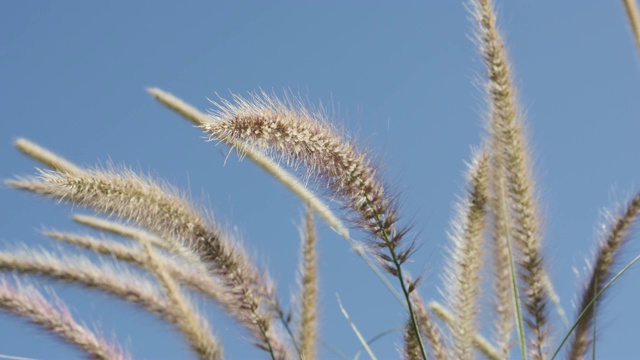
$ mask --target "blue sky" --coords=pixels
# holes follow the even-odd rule
[[[351,2],[260,2],[150,1],[101,3],[4,1],[0,5],[0,105],[3,109],[0,130],[1,178],[33,173],[34,163],[13,149],[13,141],[21,135],[86,166],[114,161],[167,180],[190,193],[212,209],[220,221],[243,236],[246,244],[277,281],[282,299],[287,302],[295,287],[302,205],[293,195],[250,163],[231,155],[225,165],[224,148],[204,141],[201,133],[154,101],[143,89],[158,86],[203,109],[212,107],[206,99],[262,89],[280,94],[287,90],[335,109],[336,119],[384,164],[386,178],[400,194],[402,220],[413,223],[420,247],[408,269],[427,274],[421,293],[425,299],[439,299],[439,278],[453,204],[464,183],[464,161],[483,138],[484,99],[478,85],[483,68],[471,38],[472,31],[463,1],[408,2],[404,4]],[[583,270],[586,257],[592,256],[602,210],[627,200],[640,186],[637,140],[640,129],[640,65],[620,2],[561,2],[546,0],[533,2],[498,2],[500,22],[506,36],[530,133],[543,214],[545,257],[566,311],[573,317],[572,299],[583,283],[573,269]],[[320,223],[321,338],[351,356],[360,345],[337,307],[336,293],[367,338],[403,323],[403,309],[339,237]],[[98,293],[41,281],[53,287],[78,316],[124,344],[136,359],[186,358],[190,352],[178,334],[152,316]],[[15,243],[52,247],[35,231],[43,227],[81,231],[68,218],[81,211],[4,187],[0,188],[0,246],[10,249]],[[633,269],[613,288],[599,317],[598,354],[603,358],[629,358],[637,355],[640,291],[640,271]],[[0,354],[38,358],[82,358],[74,349],[12,317],[0,313]],[[203,304],[213,327],[224,341],[228,359],[260,356],[246,341],[247,335],[214,308]],[[397,333],[372,346],[380,358],[396,358],[399,339]],[[640,237],[634,237],[621,260],[631,260],[640,250]],[[562,333],[563,324],[555,322],[555,335]],[[334,356],[322,349],[321,358]]]

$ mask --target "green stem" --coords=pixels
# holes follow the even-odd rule
[[[288,321],[286,319],[284,313],[284,311],[278,306],[276,310],[275,311],[279,319],[283,325],[283,326],[290,337],[295,350],[300,360],[303,360],[299,346],[297,341],[290,326]]]
[[[501,203],[504,216],[505,230],[505,235],[507,243],[509,262],[509,266],[513,296],[516,321],[518,332],[519,341],[523,359],[527,360],[526,342],[524,333],[524,329],[519,293],[517,285],[517,276],[515,268],[512,243],[511,238],[511,231],[509,223],[507,203],[507,199],[505,191],[504,180],[500,177],[499,184],[502,199]]]
[[[397,276],[400,282],[401,286],[408,308],[412,323],[413,329],[418,340],[422,356],[424,360],[427,360],[426,351],[420,333],[419,328],[411,300],[410,299],[410,294],[406,286],[401,265],[398,260],[394,245],[393,245],[389,239],[389,235],[382,225],[384,225],[378,213],[368,197],[365,194],[365,199],[369,207],[372,211],[375,219],[382,229],[380,236],[389,250],[393,263],[397,271]]]

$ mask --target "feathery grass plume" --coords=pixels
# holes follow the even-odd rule
[[[473,337],[476,332],[479,296],[481,283],[480,272],[482,265],[484,241],[483,232],[486,222],[485,215],[486,211],[485,207],[488,200],[488,155],[484,150],[475,154],[468,170],[468,187],[466,195],[456,207],[456,218],[453,224],[453,231],[449,236],[451,240],[451,245],[444,275],[444,284],[443,295],[454,315],[454,322],[450,327],[453,338],[453,352],[456,359],[473,359]]]
[[[441,331],[435,322],[431,318],[425,306],[423,301],[417,291],[413,291],[411,295],[413,303],[415,304],[415,313],[421,334],[420,335],[426,339],[426,343],[431,352],[434,360],[445,360],[450,358],[449,354],[449,350],[445,345],[442,338]],[[415,331],[409,331],[408,322],[405,331],[405,335],[404,339],[405,343],[404,347],[405,349],[409,348],[410,354],[419,354],[419,344],[415,335]],[[408,339],[411,343],[409,344],[406,342]]]
[[[242,147],[244,155],[265,171],[270,174],[293,192],[312,208],[321,217],[326,221],[333,230],[346,239],[350,239],[348,229],[318,197],[312,192],[294,176],[285,170],[272,160],[257,150],[229,139],[220,139],[232,148],[238,148]],[[211,123],[212,119],[209,115],[202,113],[197,109],[171,94],[157,88],[148,88],[147,91],[163,104],[198,126],[204,126]]]
[[[640,14],[636,0],[623,0],[624,5],[625,9],[632,31],[636,44],[637,51],[640,52]]]
[[[51,231],[45,231],[42,235],[70,244],[82,247],[100,254],[109,255],[118,260],[131,263],[143,268],[146,266],[146,260],[144,255],[140,249],[118,243],[114,241],[100,240],[87,235],[81,235]],[[157,254],[162,267],[183,284],[201,293],[222,306],[232,301],[226,293],[226,289],[213,279],[205,274],[195,272],[192,268],[187,268],[173,259]]]
[[[292,166],[303,164],[311,175],[323,180],[333,196],[345,202],[346,207],[355,213],[350,220],[371,235],[373,247],[378,248],[376,254],[384,269],[399,279],[416,333],[418,329],[410,299],[410,293],[416,284],[406,284],[401,265],[408,260],[414,248],[414,242],[404,246],[401,241],[408,230],[397,228],[397,215],[395,199],[388,194],[381,181],[377,170],[368,158],[366,153],[357,150],[355,146],[337,133],[322,114],[306,109],[300,101],[288,98],[285,102],[264,93],[253,94],[248,100],[234,94],[233,102],[225,100],[215,104],[218,108],[212,112],[212,122],[200,127],[214,139],[239,143],[238,150],[243,153],[244,144],[271,152]],[[422,357],[426,357],[422,341],[419,336]]]
[[[196,255],[183,246],[172,241],[161,241],[156,238],[137,229],[89,216],[78,215],[76,221],[84,225],[134,239],[146,238],[154,244],[175,252],[180,255],[193,264],[199,264],[199,260]],[[59,155],[52,152],[24,138],[19,138],[16,142],[16,148],[26,155],[48,167],[59,172],[71,174],[82,174],[86,172],[85,170]],[[204,272],[204,267],[201,268]]]
[[[487,68],[488,78],[487,88],[491,105],[490,129],[494,161],[499,170],[504,172],[504,177],[499,178],[500,182],[501,192],[507,192],[510,206],[509,210],[513,217],[515,243],[520,253],[518,263],[523,284],[524,302],[528,314],[526,322],[533,335],[530,340],[531,354],[535,360],[542,360],[547,355],[546,340],[548,333],[546,302],[548,298],[544,284],[544,270],[540,247],[539,223],[529,158],[526,141],[523,133],[521,116],[518,109],[516,91],[513,85],[510,66],[504,46],[504,42],[497,28],[493,6],[490,0],[472,0],[477,24],[477,30],[481,50]]]
[[[318,285],[316,239],[315,227],[313,220],[313,213],[310,207],[307,206],[304,227],[301,231],[302,245],[302,260],[300,272],[301,280],[301,286],[299,299],[300,305],[300,321],[298,341],[301,352],[301,357],[306,360],[312,360],[316,358],[317,338],[317,317],[318,295]]]
[[[206,267],[202,262],[196,253],[189,248],[171,239],[160,239],[156,236],[140,229],[134,227],[128,226],[96,217],[78,214],[71,217],[74,221],[85,226],[141,242],[144,241],[150,242],[153,246],[167,250],[179,256],[199,271],[205,273],[207,272]]]
[[[147,268],[153,273],[162,285],[166,297],[177,316],[178,326],[191,345],[193,351],[198,355],[201,360],[223,359],[222,346],[217,339],[211,332],[207,323],[198,313],[182,293],[179,286],[165,268],[155,252],[151,244],[145,240],[140,243],[147,257],[146,262]]]
[[[15,143],[17,149],[26,155],[50,168],[60,172],[72,174],[79,174],[85,171],[84,170],[60,156],[24,138],[18,138]]]
[[[218,277],[229,293],[232,302],[226,305],[227,311],[249,329],[257,341],[256,346],[270,353],[277,359],[285,359],[290,357],[289,350],[272,325],[272,306],[279,303],[272,284],[267,274],[260,273],[237,242],[231,241],[219,228],[208,222],[174,189],[167,185],[159,186],[150,179],[139,176],[129,170],[113,171],[102,171],[95,169],[77,175],[73,175],[48,171],[40,171],[40,178],[35,178],[7,181],[7,184],[19,189],[33,192],[37,194],[91,208],[97,211],[131,221],[163,238],[171,238],[195,250],[214,276]]]
[[[77,283],[90,288],[94,288],[113,295],[120,297],[126,301],[139,305],[166,320],[174,324],[183,331],[195,350],[202,359],[209,359],[222,358],[217,346],[205,323],[198,325],[194,322],[201,317],[194,314],[190,316],[185,309],[187,302],[183,299],[182,304],[178,303],[181,296],[166,290],[167,297],[171,302],[171,306],[166,305],[152,284],[142,280],[129,273],[104,264],[98,267],[84,257],[56,256],[44,251],[29,251],[28,255],[24,250],[10,253],[0,253],[0,270],[8,270],[39,275],[54,278],[61,281]],[[149,259],[143,259],[145,269],[155,265],[154,272],[161,271],[167,274],[167,270],[163,268],[163,262],[156,258],[153,264]],[[166,279],[161,279],[161,283],[165,286]],[[171,291],[178,290],[175,286]]]
[[[150,282],[140,278],[123,269],[104,263],[98,266],[85,257],[78,256],[56,255],[43,250],[24,249],[7,252],[0,252],[0,271],[12,271],[22,274],[32,274],[52,278],[62,282],[75,283],[91,289],[95,289],[120,298],[127,302],[140,306],[152,313],[172,323],[176,322],[175,315],[162,298],[156,286]]]
[[[233,144],[242,154],[245,150],[246,145],[269,151],[278,155],[289,165],[304,164],[312,174],[326,181],[329,189],[346,201],[349,208],[360,215],[359,224],[378,238],[381,232],[389,232],[396,219],[392,201],[387,197],[374,168],[367,159],[365,154],[357,151],[355,147],[340,136],[329,125],[322,115],[313,113],[303,107],[299,101],[289,99],[286,103],[264,93],[252,95],[248,100],[234,94],[234,103],[224,100],[215,104],[218,108],[212,113],[211,122],[201,125],[202,129],[213,138]],[[383,217],[387,222],[382,225],[377,223],[376,217]]]
[[[347,228],[337,216],[310,190],[299,180],[280,166],[276,162],[248,144],[230,139],[218,139],[230,147],[242,149],[242,155],[249,159],[276,179],[311,207],[333,230],[347,241],[354,251],[370,268],[402,305],[406,307],[406,303],[382,273],[370,257],[365,246],[359,241],[352,239]],[[160,102],[186,119],[198,126],[204,126],[212,122],[211,116],[205,114],[171,94],[157,88],[150,88],[146,90]]]
[[[589,280],[581,295],[580,302],[580,306],[577,310],[577,315],[586,311],[576,328],[569,352],[569,359],[575,360],[584,358],[592,341],[590,331],[596,316],[596,310],[595,306],[588,308],[591,301],[597,293],[601,290],[603,286],[611,277],[612,268],[618,255],[620,249],[624,243],[628,240],[629,234],[629,230],[636,220],[640,212],[640,191],[628,204],[624,212],[621,213],[611,220],[608,231],[604,236],[591,267]],[[599,298],[594,305],[601,301]]]
[[[495,314],[492,326],[494,334],[494,338],[500,350],[501,358],[508,358],[511,347],[511,337],[515,323],[514,318],[514,311],[518,302],[513,285],[515,282],[515,276],[513,268],[513,256],[510,245],[511,243],[507,237],[508,231],[505,231],[508,225],[505,217],[506,213],[502,209],[502,200],[497,196],[491,196],[489,205],[492,211],[493,219],[493,226],[491,247],[492,253],[492,264],[493,270],[492,274],[493,290],[494,295],[493,300],[493,307]],[[490,171],[492,179],[496,179],[495,175],[495,171]],[[494,191],[496,183],[491,182]]]
[[[517,290],[514,260],[511,243],[511,226],[505,197],[503,172],[497,165],[495,156],[491,155],[491,165],[489,169],[489,176],[490,196],[488,205],[492,219],[491,246],[493,300],[493,309],[495,313],[492,326],[494,334],[494,340],[500,350],[501,358],[508,359],[511,347],[511,337],[515,323],[521,325],[521,321],[514,321],[514,317],[521,318],[520,313],[515,310],[520,308]],[[517,327],[522,336],[524,330],[521,326]]]
[[[477,333],[473,335],[473,345],[478,350],[487,358],[493,360],[497,360],[508,359],[508,357],[504,357],[490,342],[481,335]],[[434,301],[429,303],[429,309],[441,320],[448,326],[453,326],[455,317],[452,313],[439,303]]]
[[[125,360],[130,358],[118,345],[108,341],[85,326],[76,322],[71,313],[57,298],[51,303],[38,291],[34,287],[18,283],[14,286],[4,279],[0,278],[0,308],[9,313],[29,319],[29,321],[58,336],[66,342],[75,346],[86,353],[91,358],[101,360]]]

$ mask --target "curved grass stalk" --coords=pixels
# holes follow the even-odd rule
[[[444,274],[444,293],[448,307],[452,309],[454,316],[454,323],[449,326],[453,337],[453,352],[456,359],[471,359],[473,355],[473,336],[476,332],[478,307],[481,282],[480,273],[483,256],[484,239],[483,232],[486,222],[485,216],[488,199],[488,154],[483,151],[475,154],[472,161],[468,166],[468,172],[467,176],[468,188],[465,195],[456,206],[456,216],[452,225],[453,230],[449,236],[451,242]]]
[[[360,332],[354,322],[350,318],[346,310],[343,306],[339,297],[337,293],[336,296],[340,310],[345,318],[349,323],[353,331],[371,359],[372,360],[377,360],[377,359],[366,340]]]
[[[367,344],[370,345],[383,338],[389,335],[402,330],[406,327],[403,326],[398,326],[384,331],[374,336],[368,340],[367,339]],[[359,360],[360,356],[367,350],[363,347],[357,351],[355,355],[353,360]]]
[[[349,356],[348,356],[338,349],[329,343],[325,341],[322,339],[320,339],[320,344],[335,355],[336,357],[341,359],[342,360],[351,360]]]
[[[8,355],[0,354],[0,359],[7,360],[35,360],[37,359],[23,357],[17,356],[12,356]]]
[[[570,324],[568,318],[564,309],[562,306],[560,299],[547,272],[544,272],[543,277],[544,285],[549,297],[549,300],[553,303],[556,310],[557,314],[564,325],[569,328]]]

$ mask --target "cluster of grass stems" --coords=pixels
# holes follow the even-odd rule
[[[486,66],[486,135],[469,160],[466,191],[457,204],[443,276],[443,303],[425,303],[419,294],[420,276],[412,279],[403,265],[413,254],[416,242],[407,239],[408,228],[402,226],[395,192],[384,181],[377,165],[343,133],[331,125],[322,111],[312,110],[294,97],[282,101],[264,92],[217,102],[213,111],[205,114],[158,88],[147,89],[158,101],[201,128],[209,138],[234,149],[272,175],[300,198],[307,210],[301,233],[300,283],[295,313],[283,308],[275,286],[265,269],[259,268],[235,239],[173,187],[122,167],[83,168],[27,140],[18,139],[17,148],[46,167],[35,176],[7,180],[9,186],[92,210],[103,217],[75,215],[73,221],[105,233],[102,238],[52,230],[43,231],[44,236],[115,259],[115,266],[76,255],[59,255],[32,248],[0,252],[0,271],[36,275],[100,290],[138,306],[174,326],[199,359],[223,359],[225,351],[211,327],[185,294],[185,288],[201,293],[236,320],[245,329],[250,341],[272,359],[315,359],[318,351],[318,277],[314,214],[324,221],[344,239],[406,308],[399,348],[404,359],[508,359],[516,346],[520,357],[538,360],[554,358],[563,351],[568,359],[582,359],[594,352],[596,305],[601,295],[637,258],[614,275],[614,265],[640,210],[640,192],[606,224],[581,293],[573,322],[568,321],[555,294],[542,256],[539,213],[530,157],[509,61],[490,0],[471,0],[470,7],[479,51]],[[0,278],[0,309],[26,319],[97,359],[129,359],[123,348],[76,321],[67,308],[52,294],[45,296],[23,281]],[[340,220],[321,198],[281,166],[307,170],[303,176],[315,179],[320,193],[342,205],[347,215]],[[640,16],[633,0],[623,1],[640,50]],[[556,342],[551,341],[550,315],[561,317],[570,329]],[[482,336],[478,316],[483,303],[489,303],[490,333]],[[375,354],[340,304],[368,356],[375,360]],[[155,281],[136,275],[126,264],[148,271]],[[349,227],[369,235],[367,240],[352,239]],[[108,235],[129,238],[130,244],[109,240]],[[480,285],[491,282],[492,290],[482,294]]]

